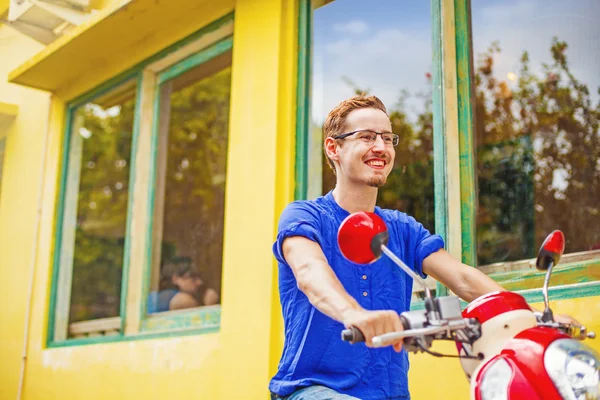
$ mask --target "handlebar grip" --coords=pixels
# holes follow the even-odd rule
[[[352,343],[352,344],[365,341],[365,338],[363,334],[358,328],[352,327],[350,329],[346,329],[342,331],[341,335],[341,339],[348,342]]]
[[[401,314],[399,317],[404,330],[408,330],[411,329],[411,325],[409,321],[405,316]]]
[[[344,329],[341,333],[341,339],[352,344],[361,342],[365,342],[365,338],[363,334],[357,327],[352,327],[348,329]],[[400,315],[400,320],[403,326],[403,329],[406,330],[411,329],[409,321],[402,315]]]

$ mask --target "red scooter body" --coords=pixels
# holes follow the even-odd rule
[[[563,399],[548,374],[544,364],[545,351],[552,342],[558,339],[565,339],[574,340],[568,336],[553,329],[542,327],[534,327],[524,331],[508,341],[501,353],[493,357],[483,364],[472,381],[472,388],[475,400],[486,400],[482,395],[482,381],[492,366],[500,360],[505,361],[511,373],[496,377],[496,384],[506,386],[507,399],[548,400],[559,400]]]

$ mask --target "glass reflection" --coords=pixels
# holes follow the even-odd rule
[[[554,229],[561,229],[567,237],[566,253],[600,249],[600,170],[600,106],[599,99],[600,77],[600,48],[597,43],[600,32],[597,17],[600,13],[600,2],[581,0],[571,2],[534,0],[525,2],[482,0],[472,3],[475,102],[476,166],[479,187],[477,224],[478,260],[480,265],[533,257],[546,235]]]
[[[79,107],[74,111],[69,164],[70,175],[79,170],[79,183],[74,247],[70,318],[71,323],[80,321],[119,316],[122,273],[129,193],[129,180],[131,153],[131,144],[134,120],[136,84],[130,83],[112,90],[105,95]],[[75,206],[66,204],[65,209]]]

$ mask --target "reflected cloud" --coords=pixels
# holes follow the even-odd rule
[[[354,91],[352,85],[362,90],[367,90],[381,98],[389,109],[398,102],[402,89],[414,94],[428,90],[428,81],[425,74],[431,70],[431,39],[428,31],[415,33],[406,33],[398,29],[381,29],[372,32],[358,39],[344,39],[322,42],[315,42],[312,82],[312,105],[313,121],[318,124],[322,123],[328,111],[337,105],[340,101],[353,95]],[[416,99],[414,105],[410,100],[406,105],[420,110],[423,102]]]
[[[342,23],[337,23],[333,25],[333,30],[336,32],[346,34],[355,34],[355,35],[363,33],[368,30],[368,25],[366,22],[359,20],[354,20]]]

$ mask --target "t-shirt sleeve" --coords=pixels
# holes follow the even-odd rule
[[[436,252],[444,247],[444,242],[441,236],[436,234],[432,234],[420,223],[410,216],[409,219],[411,242],[415,247],[414,254],[414,264],[413,269],[425,279],[427,276],[422,269],[423,260],[433,253]]]
[[[302,236],[317,243],[323,248],[323,241],[321,231],[321,219],[318,210],[307,202],[300,201],[296,201],[287,206],[280,217],[276,241],[273,246],[273,252],[276,258],[279,263],[287,264],[283,256],[282,245],[286,238],[296,236]]]

